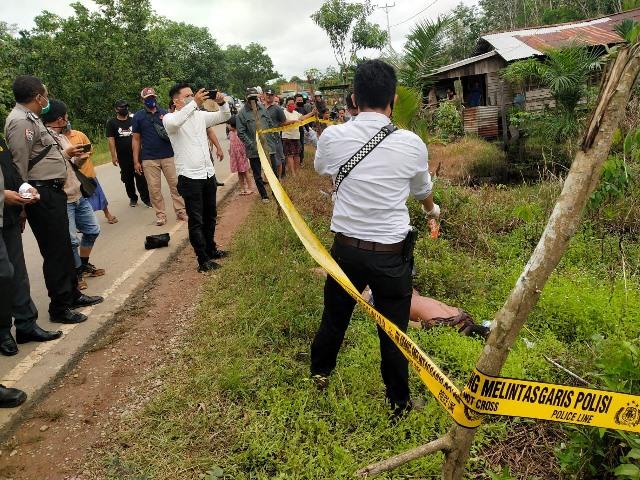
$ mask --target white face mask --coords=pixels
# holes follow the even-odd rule
[[[184,107],[193,101],[194,101],[194,97],[193,96],[189,96],[184,98]]]

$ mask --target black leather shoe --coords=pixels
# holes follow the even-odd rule
[[[26,401],[27,397],[26,393],[20,390],[13,388],[7,388],[3,386],[5,385],[0,385],[0,408],[11,408],[16,407],[20,405]]]
[[[226,185],[225,184],[224,182],[220,182],[216,180],[216,185],[219,187]]]
[[[70,309],[65,309],[62,313],[54,314],[50,314],[50,321],[59,323],[68,324],[74,324],[81,323],[87,320],[87,316],[78,312],[76,312]]]
[[[208,272],[217,269],[221,267],[221,265],[212,260],[208,260],[208,261],[198,267],[198,272]]]
[[[0,336],[0,354],[7,356],[12,356],[18,353],[18,348],[16,343],[11,333],[7,333]]]
[[[39,325],[35,324],[32,330],[27,332],[16,331],[16,340],[18,344],[21,344],[33,341],[38,342],[42,342],[54,340],[60,338],[62,335],[62,331],[49,331],[42,329]]]
[[[103,302],[104,298],[100,296],[90,296],[82,294],[74,300],[72,307],[73,309],[95,305]]]
[[[215,260],[227,257],[229,252],[217,249],[216,249],[211,256],[211,258],[215,259]]]

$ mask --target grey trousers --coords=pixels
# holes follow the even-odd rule
[[[10,286],[5,292],[0,292],[0,303],[11,306],[11,312],[8,316],[4,314],[0,315],[0,333],[8,333],[11,328],[11,316],[14,320],[17,331],[27,332],[32,329],[38,317],[38,311],[31,298],[30,291],[30,285],[25,261],[20,226],[16,224],[7,226],[1,229],[2,234],[0,242],[4,244],[4,248],[0,247],[0,264],[9,264],[9,267],[5,267],[7,271],[12,271]]]

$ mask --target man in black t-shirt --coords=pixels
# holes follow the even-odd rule
[[[112,162],[116,166],[120,165],[121,175],[121,179],[125,186],[127,194],[130,200],[130,206],[135,207],[138,201],[138,197],[136,193],[136,185],[141,199],[146,206],[151,208],[149,193],[147,183],[144,176],[135,172],[133,161],[132,138],[132,120],[129,111],[129,107],[127,102],[123,100],[117,100],[114,105],[116,116],[108,120],[106,126],[106,135],[108,139]]]

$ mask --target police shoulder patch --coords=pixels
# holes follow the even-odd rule
[[[27,140],[27,141],[32,142],[35,134],[33,130],[27,128],[26,130],[25,128],[25,136]]]

